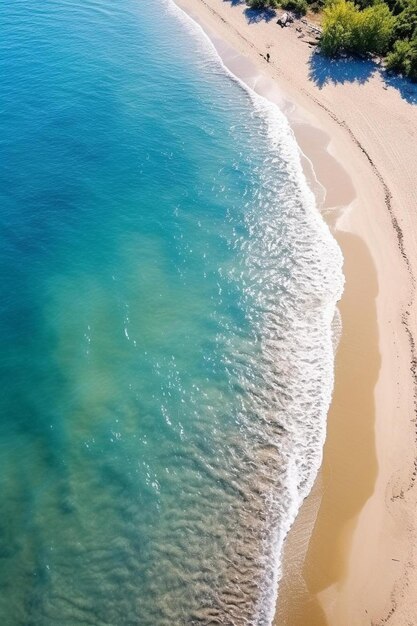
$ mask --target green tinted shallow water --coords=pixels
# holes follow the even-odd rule
[[[312,209],[286,122],[252,99],[226,75],[203,39],[164,1],[87,2],[18,0],[0,5],[1,40],[0,45],[0,268],[3,286],[0,304],[0,489],[0,624],[7,625],[95,624],[99,625],[268,624],[272,612],[282,537],[317,466],[332,378],[330,319],[340,285],[340,259],[335,245]]]

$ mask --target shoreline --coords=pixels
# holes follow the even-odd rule
[[[311,50],[307,32],[301,38],[293,28],[279,30],[274,21],[251,23],[244,14],[244,5],[218,0],[176,0],[177,5],[201,25],[229,70],[256,92],[277,104],[289,120],[299,146],[306,175],[325,218],[344,253],[346,286],[340,305],[343,329],[335,364],[335,387],[329,415],[323,463],[311,494],[305,500],[284,545],[283,568],[276,619],[276,626],[339,626],[388,623],[403,626],[417,616],[417,575],[413,541],[417,543],[417,528],[413,516],[417,501],[413,488],[417,476],[415,414],[417,376],[415,350],[414,260],[417,256],[417,233],[412,230],[417,193],[412,185],[417,179],[417,151],[411,140],[413,122],[417,124],[417,106],[402,100],[397,90],[385,88],[380,77],[373,74],[365,84],[340,82],[319,88],[310,78]],[[399,109],[388,137],[372,128],[383,125],[394,102]],[[263,59],[267,49],[272,51],[270,65]],[[286,44],[277,49],[275,40]]]

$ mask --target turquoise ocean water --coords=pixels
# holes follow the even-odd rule
[[[318,468],[333,377],[331,322],[342,282],[340,253],[318,214],[302,174],[297,149],[284,117],[275,108],[244,90],[224,69],[203,34],[167,0],[12,0],[0,3],[0,390],[0,625],[5,626],[107,625],[174,626],[198,624],[269,625],[274,605],[282,540]]]

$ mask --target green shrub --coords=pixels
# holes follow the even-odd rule
[[[404,71],[405,63],[408,54],[409,48],[409,41],[396,41],[394,45],[394,49],[388,54],[386,62],[386,66],[389,70],[393,70],[402,72]]]
[[[306,0],[281,0],[281,6],[285,9],[290,10],[299,15],[305,15],[308,9],[308,5]]]
[[[387,68],[397,71],[414,80],[417,80],[417,37],[411,41],[402,41],[400,40],[395,42],[393,50],[387,55]]]
[[[334,56],[343,51],[350,49],[352,42],[352,34],[358,11],[353,3],[342,0],[338,0],[335,2],[328,2],[324,10],[322,26],[323,30],[321,41],[321,49],[327,55]]]
[[[395,23],[395,19],[392,15],[387,5],[383,3],[378,3],[358,13],[353,34],[353,45],[355,49],[362,53],[373,53],[382,54],[387,52],[393,33]]]
[[[319,13],[322,9],[322,3],[318,1],[309,1],[309,7],[311,11],[315,13]]]
[[[417,0],[409,0],[409,2],[402,12],[398,14],[394,30],[394,39],[412,39],[417,33]]]
[[[417,37],[410,42],[410,46],[408,55],[407,64],[407,76],[413,80],[413,81],[417,81]]]
[[[380,1],[381,0],[356,0],[355,4],[361,9],[364,9],[374,5]]]
[[[277,7],[278,5],[278,0],[247,0],[247,3],[250,8],[262,10],[263,9],[268,9],[272,8],[273,9]]]
[[[327,5],[324,10],[323,31],[321,42],[321,48],[325,54],[333,56],[341,52],[352,52],[364,54],[369,53],[383,53],[387,50],[392,37],[395,21],[386,3],[379,3],[360,11],[352,2],[344,0],[338,0]]]

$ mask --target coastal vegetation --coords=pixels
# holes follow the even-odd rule
[[[385,62],[388,69],[397,71],[413,80],[417,80],[417,0],[340,0],[246,0],[252,8],[264,9],[281,7],[293,11],[299,15],[304,15],[309,10],[322,13],[322,34],[320,40],[320,46],[323,53],[331,57],[343,54],[370,55],[379,55],[385,57]]]
[[[361,9],[351,1],[339,0],[333,1],[324,8],[323,17],[323,33],[321,39],[321,48],[324,53],[333,56],[342,52],[364,54],[368,53],[383,54],[387,52],[392,37],[395,24],[395,19],[386,3],[381,2]]]

